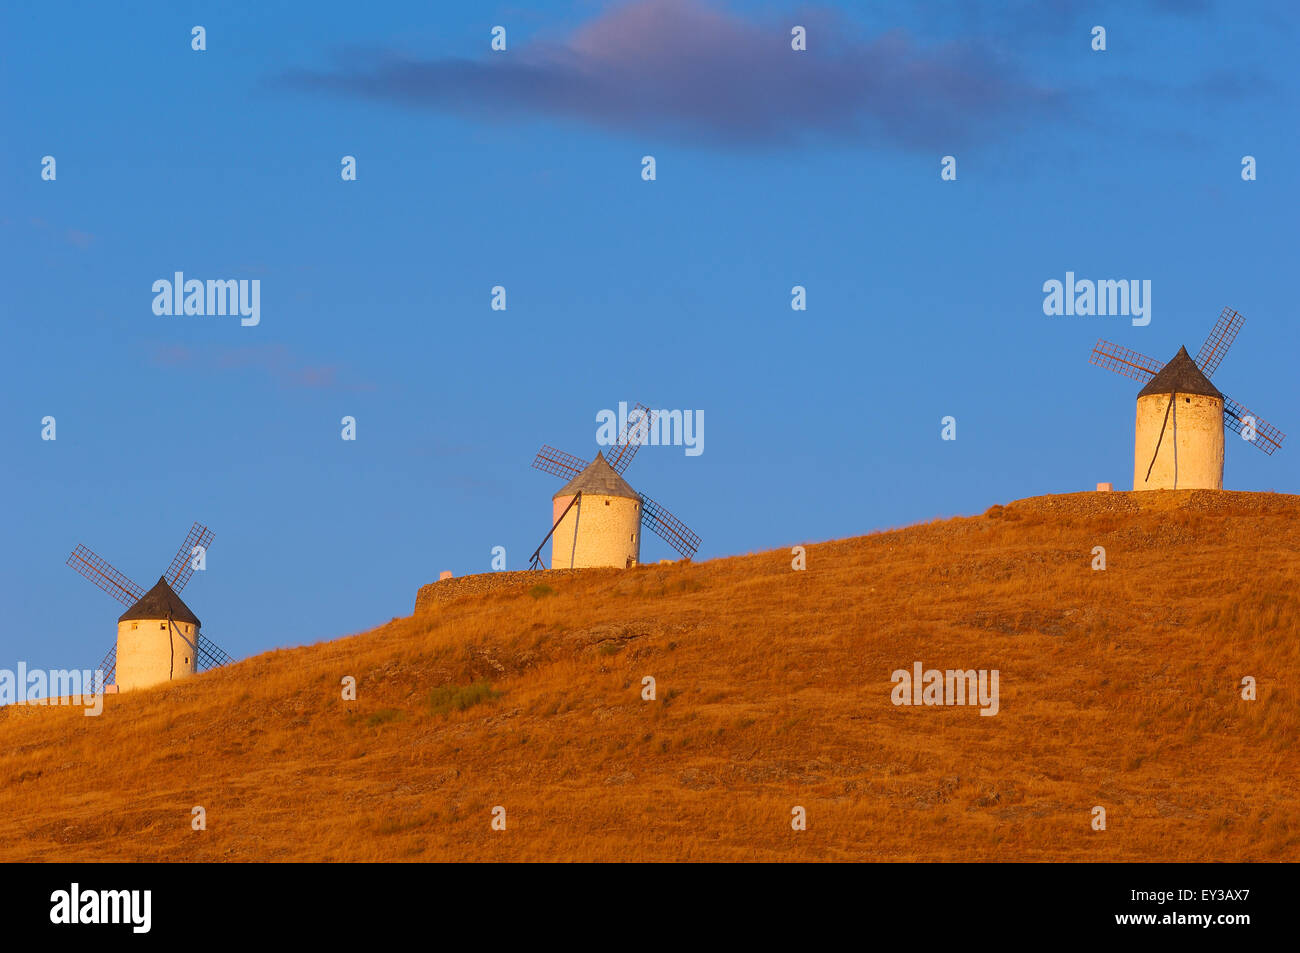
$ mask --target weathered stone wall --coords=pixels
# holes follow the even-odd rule
[[[416,613],[432,608],[439,604],[469,595],[515,590],[526,591],[536,585],[549,582],[559,577],[571,576],[582,570],[566,569],[562,570],[516,571],[500,571],[443,579],[424,585],[418,590],[414,609]]]

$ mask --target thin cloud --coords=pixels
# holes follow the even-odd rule
[[[182,345],[166,344],[154,346],[149,359],[156,366],[168,368],[194,368],[208,372],[223,373],[245,370],[258,371],[286,388],[349,391],[373,390],[373,385],[351,383],[346,379],[342,368],[337,365],[311,365],[300,362],[282,345],[277,344],[216,348],[193,348]]]
[[[81,249],[86,249],[96,240],[96,236],[86,231],[74,228],[61,228],[54,226],[40,218],[29,218],[29,224],[44,233],[53,235],[60,240]]]
[[[900,30],[862,39],[831,13],[805,11],[784,21],[757,23],[693,0],[638,0],[608,9],[559,41],[524,43],[505,53],[484,53],[480,58],[420,60],[366,52],[340,53],[330,70],[294,69],[277,77],[281,85],[314,93],[346,95],[413,108],[495,120],[532,116],[576,121],[615,131],[658,134],[716,146],[795,145],[814,138],[918,148],[950,148],[978,136],[986,138],[1011,124],[1061,112],[1065,95],[1033,83],[986,47],[971,41],[925,45]],[[790,28],[795,22],[808,28],[808,51],[792,52]]]

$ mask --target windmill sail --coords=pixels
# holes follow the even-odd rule
[[[103,685],[115,684],[116,656],[117,647],[115,642],[108,652],[101,661],[97,670],[103,673]]]
[[[1225,426],[1237,434],[1244,434],[1253,421],[1253,437],[1246,440],[1268,455],[1272,455],[1280,447],[1285,435],[1276,428],[1263,420],[1225,395],[1224,400],[1224,410]]]
[[[236,660],[208,638],[200,634],[198,638],[197,653],[197,660],[199,667],[199,671],[206,671],[232,663]]]
[[[127,606],[132,606],[144,596],[145,591],[104,559],[84,546],[79,544],[70,555],[66,564],[73,568],[103,590]]]
[[[588,462],[544,444],[538,452],[532,465],[535,468],[567,480],[571,479],[579,475],[587,467]]]
[[[214,536],[207,527],[195,522],[172,562],[165,576],[168,583],[175,592],[179,593],[186,585],[194,572],[193,563],[194,551],[196,547],[206,550],[210,546]]]
[[[1090,363],[1113,371],[1127,377],[1144,382],[1148,381],[1164,367],[1163,363],[1140,353],[1100,338],[1091,355]]]
[[[1197,355],[1195,362],[1206,377],[1211,377],[1223,359],[1244,323],[1244,318],[1237,312],[1229,308],[1224,308],[1218,321],[1206,339]]]
[[[658,535],[684,557],[688,559],[692,558],[698,549],[701,541],[698,535],[654,500],[640,492],[639,496],[642,502],[642,524]]]
[[[615,452],[607,455],[607,461],[616,472],[622,475],[632,461],[640,447],[648,438],[657,413],[638,402],[628,415]]]

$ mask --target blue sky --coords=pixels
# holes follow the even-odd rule
[[[183,593],[212,639],[236,656],[343,635],[410,611],[416,589],[441,571],[486,572],[496,544],[519,569],[547,530],[556,479],[529,468],[542,442],[588,459],[595,451],[596,412],[624,401],[705,412],[705,453],[645,447],[625,476],[701,534],[701,559],[865,533],[1035,495],[1131,484],[1134,383],[1087,363],[1099,336],[1167,361],[1182,343],[1194,354],[1224,305],[1248,319],[1214,383],[1287,433],[1299,427],[1293,308],[1297,148],[1294,5],[1207,2],[787,5],[653,0],[635,4],[252,4],[8,5],[0,14],[3,348],[0,566],[8,624],[0,636],[0,666],[92,666],[112,644],[119,606],[63,564],[80,541],[146,587],[158,577],[195,519],[216,533],[208,564]],[[178,270],[190,277],[261,279],[261,320],[153,315],[151,283]],[[1065,276],[1150,279],[1153,319],[1044,316],[1042,284]],[[1290,444],[1272,457],[1230,440],[1225,485],[1297,493],[1300,465]],[[808,52],[789,51],[790,25],[808,25]],[[506,26],[508,51],[489,52],[490,29]],[[341,156],[357,156],[358,181],[340,180]],[[1241,181],[1241,156],[1257,157],[1258,181]],[[944,154],[957,156],[958,180],[939,180]],[[793,285],[808,288],[808,311],[790,310]],[[495,284],[507,287],[508,311],[489,310]],[[643,559],[676,556],[647,535]],[[358,440],[340,440],[342,416],[357,418]],[[207,51],[190,50],[193,25],[207,28]],[[639,177],[644,154],[657,157],[657,181]],[[944,415],[957,418],[958,440],[939,439]],[[1107,27],[1107,51],[1090,49],[1095,24]],[[57,441],[39,439],[45,415],[57,418]],[[56,157],[57,180],[41,180],[42,156]]]

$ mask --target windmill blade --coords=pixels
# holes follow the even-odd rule
[[[177,594],[186,586],[194,571],[192,563],[193,551],[197,546],[206,551],[213,539],[213,535],[207,527],[195,522],[170,565],[166,574],[167,582]]]
[[[662,538],[685,558],[691,559],[699,547],[701,541],[699,536],[692,531],[683,523],[655,501],[644,494],[638,494],[642,502],[642,524]]]
[[[100,663],[97,670],[103,672],[103,685],[115,684],[116,652],[117,648],[116,641]]]
[[[80,543],[69,556],[67,564],[118,600],[128,606],[134,605],[145,594],[144,590],[106,561]]]
[[[567,480],[571,479],[579,475],[589,463],[544,444],[537,454],[532,465],[535,468]]]
[[[607,456],[607,461],[615,471],[621,475],[632,461],[644,440],[649,440],[650,429],[657,414],[639,402],[632,409],[620,436],[617,451],[613,456]],[[644,437],[630,439],[642,426],[644,420]]]
[[[236,660],[206,637],[200,634],[197,641],[196,659],[199,671],[206,671],[232,663]]]
[[[1231,308],[1224,308],[1217,322],[1203,344],[1196,358],[1196,364],[1207,378],[1211,377],[1223,359],[1244,323],[1244,317]]]
[[[1226,427],[1236,433],[1242,434],[1245,429],[1247,418],[1253,419],[1254,438],[1246,440],[1270,456],[1280,447],[1285,435],[1277,429],[1249,411],[1225,395],[1224,400],[1224,418]]]
[[[1130,378],[1145,382],[1155,376],[1165,364],[1140,353],[1111,342],[1100,339],[1092,352],[1090,363],[1103,367]]]

